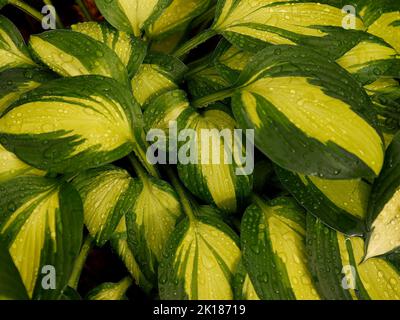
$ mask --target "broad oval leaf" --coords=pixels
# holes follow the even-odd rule
[[[250,143],[235,133],[236,122],[227,112],[218,109],[208,108],[201,113],[191,108],[182,113],[178,120],[178,172],[180,178],[186,187],[194,194],[209,204],[213,204],[221,210],[233,213],[242,207],[252,188],[252,168],[254,160]]]
[[[122,218],[132,207],[134,194],[134,181],[130,176],[128,172],[123,169],[110,165],[108,166],[92,169],[79,174],[72,183],[80,195],[83,202],[84,212],[84,222],[90,234],[95,240],[98,246],[102,246],[113,236],[116,229]]]
[[[159,53],[150,53],[146,58],[144,62],[140,67],[136,75],[131,80],[132,91],[135,98],[144,109],[151,100],[160,95],[171,90],[178,89],[178,85],[187,69],[187,67],[179,60],[171,56]]]
[[[240,261],[236,270],[233,283],[235,300],[261,300],[256,292],[248,274],[244,266],[243,265],[242,261]]]
[[[28,300],[28,296],[24,285],[21,278],[18,270],[15,265],[13,260],[9,253],[7,246],[3,245],[0,240],[0,296],[0,300]]]
[[[400,214],[399,210],[400,202],[400,135],[397,134],[388,148],[386,152],[385,162],[381,174],[375,181],[373,185],[369,207],[368,222],[369,232],[366,256],[365,259],[386,254],[394,250],[400,246]]]
[[[354,180],[331,180],[321,179],[317,177],[307,176],[290,172],[276,166],[276,171],[282,183],[285,187],[295,197],[297,201],[316,217],[321,219],[327,225],[339,231],[351,236],[357,235],[362,236],[365,231],[364,220],[367,213],[367,207],[371,188],[370,184],[360,179]]]
[[[205,12],[209,8],[213,1],[214,0],[172,0],[168,6],[163,11],[146,29],[146,33],[149,38],[154,39],[160,38],[172,34],[185,28],[191,20]]]
[[[364,255],[364,242],[362,238],[355,237],[347,238],[342,234],[324,226],[320,220],[316,219],[311,215],[307,216],[307,247],[310,259],[310,269],[315,279],[319,291],[324,299],[333,300],[400,300],[400,294],[398,290],[400,286],[400,273],[398,268],[393,263],[386,259],[380,258],[372,258],[366,261],[363,259]]]
[[[141,36],[145,26],[153,21],[162,13],[166,6],[170,4],[172,0],[95,0],[96,5],[102,14],[111,25],[120,30],[133,34],[138,37]]]
[[[10,152],[0,145],[0,183],[7,181],[19,176],[33,175],[38,176],[44,176],[46,173],[31,166],[25,163],[18,158],[14,153]]]
[[[342,24],[346,14],[339,8],[324,4],[303,1],[267,0],[262,0],[258,1],[248,0],[235,1],[229,0],[219,0],[214,23],[212,29],[223,35],[227,39],[238,47],[251,51],[256,51],[265,47],[266,44],[292,44],[302,41],[317,41],[328,36],[331,30],[343,30]],[[356,18],[356,29],[361,30],[365,27],[360,19]]]
[[[82,203],[76,190],[70,184],[60,181],[39,177],[23,177],[12,180],[1,185],[2,191],[0,201],[0,234],[4,239],[13,260],[20,274],[28,294],[29,298],[40,299],[57,299],[61,294],[69,279],[75,259],[78,255],[82,238],[83,222]],[[46,266],[53,266],[56,273],[56,287],[52,290],[45,290],[42,285],[42,279],[49,271]]]
[[[137,72],[147,53],[147,48],[144,42],[137,38],[133,37],[125,32],[114,29],[105,23],[88,22],[84,22],[71,26],[72,30],[82,33],[92,38],[105,44],[116,53],[128,71],[128,74],[130,78]]]
[[[83,75],[100,75],[113,78],[123,84],[128,84],[128,79],[127,70],[115,52],[105,44],[98,41],[89,36],[82,33],[69,30],[51,30],[38,35],[31,36],[29,44],[35,56],[54,71],[62,76],[67,77]]]
[[[367,28],[368,32],[383,39],[392,46],[400,53],[400,44],[399,40],[400,28],[400,5],[398,2],[390,0],[382,0],[378,2],[371,0],[364,0],[362,9],[360,13]]]
[[[240,259],[240,250],[237,235],[225,224],[219,218],[199,214],[197,218],[193,220],[185,219],[177,226],[166,245],[166,250],[160,263],[159,276],[159,288],[160,298],[164,300],[232,300],[233,296],[232,283],[235,269]]]
[[[255,129],[255,144],[260,150],[281,167],[299,173],[330,179],[350,179],[362,177],[371,178],[379,175],[383,162],[383,143],[379,134],[374,127],[377,118],[371,106],[371,102],[365,92],[355,80],[344,70],[310,49],[285,45],[266,48],[252,58],[235,85],[236,89],[232,99],[233,112],[241,127]]]
[[[31,91],[22,99],[13,104],[0,119],[0,141],[5,148],[14,153],[25,162],[41,169],[59,173],[80,171],[93,167],[97,167],[124,157],[135,148],[135,142],[142,133],[142,118],[139,106],[135,102],[129,90],[113,79],[97,76],[82,76],[55,80],[47,83],[36,89]]]
[[[175,228],[176,222],[182,213],[181,206],[176,193],[167,182],[147,176],[142,180],[135,180],[133,206],[130,212],[126,213],[126,224],[128,235],[128,243],[143,273],[151,282],[155,282],[157,278],[157,272],[159,263],[162,257],[166,242]]]
[[[14,102],[19,99],[20,95],[21,95],[41,85],[41,84],[54,79],[55,75],[51,73],[38,68],[12,68],[0,72],[0,83],[3,85],[0,85],[0,115]]]
[[[88,293],[86,299],[89,300],[105,300],[109,301],[120,300],[127,300],[126,296],[126,292],[132,284],[132,280],[129,276],[116,283],[108,282],[104,283],[93,289]]]
[[[20,67],[30,67],[35,66],[35,64],[30,57],[22,37],[18,30],[12,22],[0,14],[0,71],[11,68]]]
[[[149,293],[153,288],[153,284],[145,277],[132,252],[130,248],[127,239],[126,217],[123,216],[119,224],[116,229],[114,234],[111,240],[111,245],[113,249],[125,265],[126,268],[137,285],[145,291],[143,292]]]
[[[251,205],[246,211],[242,220],[241,233],[241,239],[243,254],[243,262],[257,293],[261,299],[272,300],[316,300],[320,299],[308,268],[308,260],[306,252],[306,244],[305,215],[303,210],[291,198],[278,198],[268,203],[261,199],[257,199],[255,204]]]

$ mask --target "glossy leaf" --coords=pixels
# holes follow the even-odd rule
[[[261,199],[247,209],[242,220],[241,233],[241,239],[243,254],[243,262],[258,295],[261,299],[272,300],[316,300],[320,299],[308,269],[308,260],[306,252],[305,225],[305,213],[291,198],[278,198],[268,203]]]
[[[273,161],[286,169],[303,174],[317,176],[330,179],[350,179],[362,177],[370,178],[379,175],[383,162],[383,145],[380,135],[374,128],[376,117],[367,95],[347,72],[310,49],[291,46],[268,47],[252,58],[235,85],[236,89],[232,99],[233,111],[240,127],[255,129],[255,145]]]
[[[23,177],[12,180],[1,185],[2,191],[0,201],[0,233],[20,274],[29,297],[36,299],[55,299],[60,296],[69,279],[75,259],[78,255],[82,238],[83,221],[82,204],[79,195],[75,189],[65,182],[38,177]],[[41,282],[48,283],[45,277],[48,273],[47,266],[53,266],[56,273],[55,282],[55,288],[47,291]]]
[[[261,300],[256,292],[248,274],[244,266],[243,265],[242,261],[240,261],[237,268],[234,278],[233,285],[235,293],[234,296],[235,296],[235,300]]]
[[[134,181],[125,170],[110,165],[107,166],[88,170],[78,175],[73,181],[74,186],[80,194],[83,202],[84,212],[84,222],[91,236],[95,239],[98,246],[104,245],[113,235],[120,221],[132,207],[134,199]]]
[[[14,102],[19,99],[21,95],[41,85],[42,84],[55,78],[55,75],[51,73],[38,68],[12,68],[0,72],[0,115],[7,110],[8,107]]]
[[[18,270],[14,263],[12,258],[9,253],[8,248],[0,242],[0,262],[1,260],[0,269],[0,300],[27,300],[28,296]]]
[[[380,175],[374,183],[371,196],[368,219],[369,233],[367,246],[366,259],[369,258],[386,254],[392,251],[400,246],[400,217],[399,213],[400,197],[400,136],[396,135],[387,150],[383,169]]]
[[[156,281],[158,266],[163,254],[166,242],[175,228],[176,222],[182,213],[180,203],[177,195],[172,187],[167,182],[154,178],[146,177],[145,181],[135,180],[133,206],[130,212],[126,213],[126,223],[128,234],[128,243],[144,275],[152,282]]]
[[[147,53],[147,48],[144,42],[137,38],[133,37],[125,32],[116,30],[105,23],[87,22],[79,23],[71,27],[74,31],[82,33],[92,38],[105,44],[116,53],[128,71],[128,75],[131,77],[137,72]]]
[[[159,293],[162,300],[172,299],[177,300],[233,300],[232,282],[235,269],[240,259],[240,252],[237,235],[219,219],[214,216],[199,215],[195,220],[184,219],[176,228],[168,241],[159,272]]]
[[[31,67],[35,66],[35,64],[30,57],[22,37],[18,30],[10,20],[5,17],[0,15],[0,71],[7,69],[19,67]]]
[[[105,44],[98,41],[89,36],[82,33],[69,30],[51,30],[38,35],[31,36],[29,44],[35,56],[54,71],[62,76],[67,77],[83,75],[100,75],[113,78],[125,85],[129,82],[126,68],[118,57],[116,53]]]
[[[183,112],[178,119],[178,133],[185,129],[191,129],[196,136],[180,137],[178,144],[179,151],[178,174],[185,186],[194,194],[209,204],[213,204],[221,210],[233,213],[242,207],[252,188],[252,167],[254,160],[251,148],[241,136],[236,136],[234,130],[236,126],[236,122],[229,114],[222,110],[210,108],[203,112],[198,112],[192,108]],[[190,158],[182,160],[184,154],[188,158],[188,153]]]
[[[303,206],[316,217],[321,219],[324,223],[339,231],[349,235],[357,235],[361,236],[365,231],[364,222],[367,212],[367,208],[371,187],[368,183],[362,180],[331,180],[321,179],[317,177],[307,176],[290,172],[280,168],[275,168],[282,183],[291,193],[296,199]]]
[[[56,172],[74,172],[109,163],[125,156],[133,150],[142,133],[142,122],[140,109],[133,99],[130,92],[122,86],[117,81],[99,76],[82,76],[51,81],[32,91],[13,105],[0,119],[0,141],[5,148],[14,153],[25,162],[41,169]]]
[[[178,85],[187,69],[185,65],[179,60],[171,56],[159,53],[152,53],[147,56],[144,62],[140,67],[136,75],[132,78],[131,83],[133,94],[135,98],[145,110],[147,104],[153,99],[161,94],[171,90],[178,89]]]
[[[372,258],[363,262],[364,252],[364,242],[362,238],[353,237],[348,239],[342,234],[324,226],[320,221],[309,215],[307,218],[307,244],[310,261],[310,269],[316,282],[319,291],[324,298],[330,300],[399,300],[400,296],[398,290],[400,283],[400,274],[398,268],[386,259],[376,258]]]
[[[119,283],[112,283],[110,282],[104,283],[93,289],[89,292],[87,296],[87,300],[105,300],[109,301],[116,300],[127,300],[125,294],[128,288],[131,286],[132,282],[131,277],[123,278]]]

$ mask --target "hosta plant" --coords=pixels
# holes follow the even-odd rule
[[[264,300],[315,300],[400,299],[400,132],[400,2],[388,0],[292,0],[96,0],[88,11],[89,1],[76,1],[81,21],[70,24],[60,11],[56,29],[34,34],[0,14],[0,299],[125,300],[138,293],[145,299]],[[120,268],[108,272],[113,276],[87,285],[91,276],[99,274],[95,253],[118,261]],[[13,5],[41,21],[42,15],[27,1],[2,0],[0,7]],[[354,15],[343,8],[354,8]]]

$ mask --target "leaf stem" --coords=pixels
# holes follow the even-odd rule
[[[88,9],[85,4],[82,0],[76,0],[76,3],[79,7],[83,14],[86,21],[92,21],[93,19]]]
[[[229,89],[222,90],[204,97],[202,97],[191,102],[194,107],[200,108],[203,108],[214,102],[221,101],[232,96],[233,95],[236,88],[227,88]]]
[[[193,38],[189,40],[181,46],[174,52],[174,56],[178,58],[182,57],[183,56],[201,44],[205,42],[214,36],[217,35],[216,31],[212,29],[207,29],[197,35]]]
[[[76,290],[77,289],[81,273],[85,264],[85,262],[90,251],[93,245],[93,238],[89,235],[88,235],[85,240],[81,248],[81,250],[76,260],[68,283],[69,287],[70,287]]]
[[[187,192],[184,188],[179,180],[176,176],[176,175],[170,167],[166,166],[166,172],[179,197],[182,207],[189,220],[192,221],[196,220],[191,201],[189,199]]]
[[[8,0],[8,3],[19,9],[28,14],[40,22],[42,21],[43,17],[43,15],[38,11],[29,5],[19,0]]]
[[[56,23],[58,28],[62,28],[61,29],[65,27],[60,18],[59,17],[58,13],[56,11]],[[52,4],[52,0],[43,0],[44,4],[46,5],[53,6],[54,8],[56,7]]]
[[[148,175],[144,168],[133,154],[128,155],[128,157],[136,173],[144,185],[148,183]]]

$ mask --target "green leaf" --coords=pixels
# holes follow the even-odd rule
[[[400,5],[398,2],[390,0],[375,1],[371,0],[366,0],[360,13],[367,28],[368,32],[383,39],[400,53],[400,44],[398,37],[400,30]]]
[[[113,79],[97,76],[81,76],[60,79],[49,82],[30,92],[22,99],[12,105],[0,119],[0,143],[8,150],[14,153],[25,162],[41,169],[59,173],[80,171],[112,162],[125,156],[133,150],[142,133],[142,118],[139,107],[134,100],[129,90]]]
[[[112,283],[110,282],[104,283],[93,289],[89,292],[86,298],[88,300],[127,300],[125,294],[128,289],[132,284],[132,280],[129,276],[116,283]]]
[[[240,252],[237,235],[221,220],[213,216],[197,214],[197,218],[193,220],[185,219],[178,225],[169,239],[159,269],[159,291],[161,300],[233,300],[233,292],[232,283],[235,269],[240,259]]]
[[[189,128],[197,137],[185,136],[178,141],[179,158],[178,167],[178,174],[183,183],[190,191],[208,204],[212,204],[223,211],[234,213],[242,207],[252,188],[252,170],[253,155],[251,149],[246,150],[247,142],[240,141],[241,137],[236,136],[234,130],[236,126],[235,120],[227,113],[222,110],[210,108],[201,113],[193,108],[189,108],[178,117],[178,132]],[[182,159],[184,155],[187,159]]]
[[[256,203],[250,206],[246,211],[242,220],[241,233],[241,239],[243,254],[243,262],[258,295],[261,299],[272,300],[318,300],[319,296],[316,290],[307,265],[305,230],[305,213],[291,198],[278,198],[268,203],[261,199],[256,199]]]
[[[185,37],[185,36],[187,32],[187,28],[183,29],[163,38],[157,40],[153,40],[150,45],[150,49],[151,51],[156,52],[167,54],[172,54],[181,43]]]
[[[8,2],[8,0],[0,0],[0,8],[1,8],[7,4]]]
[[[54,71],[62,76],[67,77],[83,75],[100,75],[113,78],[125,85],[129,82],[126,68],[119,58],[116,53],[105,44],[98,41],[89,36],[82,33],[69,30],[51,30],[38,35],[31,36],[29,44],[36,57]]]
[[[255,130],[255,145],[267,156],[281,167],[298,173],[330,179],[350,179],[362,177],[371,178],[379,175],[383,162],[383,144],[380,136],[374,127],[377,118],[371,106],[371,102],[365,92],[360,86],[345,70],[308,48],[292,46],[273,46],[263,50],[252,58],[235,85],[232,101],[234,115],[241,127]]]
[[[44,176],[46,173],[31,166],[25,163],[18,158],[14,153],[10,152],[0,145],[0,183],[7,181],[19,176],[35,175],[36,176]]]
[[[111,240],[112,247],[116,253],[120,258],[125,265],[128,271],[134,280],[136,284],[144,290],[144,292],[149,293],[153,288],[152,283],[145,277],[138,264],[135,257],[129,247],[127,239],[126,218],[124,215],[115,231],[115,233]]]
[[[12,180],[1,185],[2,189],[2,196],[0,200],[0,235],[5,239],[5,243],[18,270],[30,298],[37,299],[55,299],[59,298],[69,279],[75,259],[78,255],[82,238],[83,222],[82,203],[76,190],[70,184],[60,181],[38,177],[23,177]],[[56,284],[55,289],[48,290],[43,287],[42,282],[47,283],[44,266],[54,266]]]
[[[335,300],[350,300],[354,299],[367,300],[400,300],[400,295],[398,291],[400,283],[400,275],[399,271],[392,263],[385,259],[379,258],[372,258],[366,261],[363,260],[364,252],[364,242],[362,238],[355,237],[347,238],[343,235],[323,225],[321,222],[310,215],[307,216],[307,244],[310,261],[310,269],[316,282],[319,291],[324,299]]]
[[[18,67],[31,67],[36,65],[31,59],[22,37],[18,30],[12,22],[5,17],[0,15],[0,57],[1,55],[0,64],[0,71],[7,69]]]
[[[182,213],[180,204],[176,192],[167,182],[146,176],[145,181],[135,180],[134,190],[133,205],[131,211],[126,214],[126,223],[128,235],[128,243],[144,275],[152,282],[156,282],[158,266],[162,256],[166,242],[175,228],[176,222]]]
[[[260,300],[260,299],[256,292],[248,274],[242,262],[243,261],[240,261],[236,270],[233,282],[235,300]]]
[[[147,52],[147,45],[139,39],[132,36],[122,31],[119,31],[111,27],[107,23],[85,22],[84,23],[80,23],[71,26],[72,30],[82,33],[92,38],[105,44],[116,53],[128,71],[128,74],[130,78],[135,75],[143,61]]]
[[[225,0],[219,0],[216,13],[216,17],[212,29],[221,34],[236,46],[240,48],[255,52],[265,47],[265,44],[294,44],[299,40],[304,38],[317,40],[323,38],[329,34],[324,27],[331,27],[343,30],[342,26],[342,22],[345,17],[341,9],[327,4],[298,1],[278,1],[264,0],[253,2],[250,0],[239,1]],[[356,28],[361,31],[364,27],[362,22],[358,17],[356,23]]]
[[[28,296],[18,270],[14,263],[12,258],[9,253],[8,248],[0,242],[0,262],[1,260],[0,269],[0,300],[27,300]]]
[[[331,180],[321,179],[317,177],[307,176],[290,172],[276,166],[276,171],[282,183],[285,187],[295,197],[297,201],[316,217],[321,219],[324,223],[333,228],[350,236],[359,235],[363,235],[365,230],[364,224],[371,187],[368,183],[360,179],[354,180]]]
[[[128,172],[112,165],[108,165],[103,167],[92,169],[79,174],[72,183],[79,193],[83,201],[84,213],[84,222],[90,234],[95,240],[98,246],[103,246],[113,235],[122,217],[132,208],[134,192],[134,181],[130,176]]]
[[[367,251],[365,259],[386,254],[394,250],[400,246],[400,232],[399,234],[400,220],[399,210],[400,198],[400,134],[396,135],[386,152],[385,162],[381,174],[375,181],[372,190],[369,208],[368,221],[369,232],[368,239]]]
[[[0,72],[0,83],[4,84],[0,88],[0,115],[14,102],[23,94],[41,85],[41,84],[51,80],[55,78],[55,75],[51,73],[38,68],[12,68]]]
[[[171,2],[173,0],[95,0],[96,5],[108,22],[116,28],[139,37],[146,26],[156,19]]]
[[[213,1],[211,0],[172,0],[168,6],[164,10],[146,29],[146,34],[152,39],[164,37],[172,34],[185,28],[191,20],[205,12],[209,8]]]
[[[140,67],[138,72],[131,80],[132,91],[135,98],[144,109],[151,100],[160,95],[171,90],[178,89],[178,84],[182,79],[188,68],[179,60],[171,56],[159,53],[152,53],[147,55],[145,61]]]

